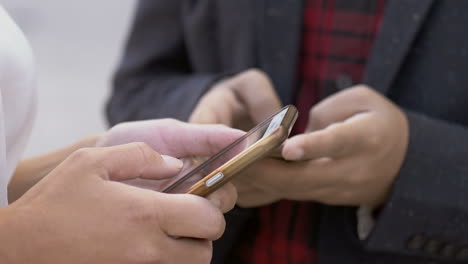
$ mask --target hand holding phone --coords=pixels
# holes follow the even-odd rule
[[[217,154],[207,160],[164,189],[163,192],[170,193],[188,193],[203,196],[207,196],[229,181],[240,172],[256,161],[268,155],[282,144],[287,138],[298,115],[297,110],[294,106],[288,105],[252,129],[246,134],[222,150]],[[194,160],[186,160],[188,164]]]

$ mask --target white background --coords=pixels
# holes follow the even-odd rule
[[[34,50],[38,69],[38,90],[39,100],[38,113],[30,142],[25,156],[40,154],[69,144],[82,137],[101,132],[106,126],[104,115],[104,104],[110,89],[110,80],[119,60],[133,15],[134,0],[82,0],[78,1],[48,0],[0,0],[1,3],[13,17],[25,33]]]

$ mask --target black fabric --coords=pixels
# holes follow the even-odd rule
[[[375,41],[372,53],[367,66],[364,78],[364,82],[370,85],[382,93],[386,94],[392,83],[397,76],[399,70],[404,60],[411,50],[413,41],[417,38],[419,32],[433,4],[433,0],[405,1],[393,1],[389,0],[386,5],[384,18],[381,25],[380,34]]]
[[[468,23],[468,1],[392,0],[387,6],[380,35],[376,42],[366,70],[366,81],[405,110],[410,122],[410,142],[406,159],[393,188],[392,195],[380,213],[376,227],[367,241],[362,242],[357,239],[355,208],[322,206],[318,242],[319,264],[358,263],[450,263],[465,262],[468,245],[468,38],[466,27]],[[114,82],[114,90],[107,109],[110,123],[149,118],[172,117],[186,119],[198,100],[214,81],[227,73],[258,66],[270,75],[284,103],[290,102],[294,95],[296,77],[295,73],[299,44],[303,1],[285,0],[202,0],[144,0],[139,2],[138,11],[125,54]],[[249,214],[249,210],[239,213],[234,212],[229,215],[226,237],[216,243],[214,263],[220,263],[232,245],[236,232],[240,234]]]

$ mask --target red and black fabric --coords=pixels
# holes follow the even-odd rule
[[[363,82],[391,100],[407,115],[410,128],[410,138],[405,160],[388,200],[370,237],[365,243],[359,243],[356,233],[355,208],[320,205],[320,232],[318,236],[318,262],[324,264],[397,263],[401,264],[428,263],[460,263],[467,261],[468,229],[468,200],[467,162],[468,152],[468,73],[468,37],[466,33],[468,1],[400,0],[385,2],[385,13],[378,35],[366,64]],[[137,11],[123,59],[115,76],[112,95],[107,106],[107,115],[111,125],[125,121],[169,117],[187,120],[198,100],[219,76],[233,71],[258,67],[270,75],[281,101],[292,104],[297,86],[296,70],[298,63],[305,0],[205,1],[138,1]],[[237,208],[226,215],[226,233],[214,245],[213,263],[225,264],[233,245],[239,237],[248,235],[243,225],[254,226],[248,221],[255,211]],[[360,0],[345,0],[354,3]]]
[[[384,8],[384,0],[307,0],[304,9],[302,45],[298,68],[298,86],[296,102],[300,114],[292,134],[304,133],[307,125],[309,109],[323,96],[325,90],[336,90],[336,86],[347,86],[361,81],[368,57],[375,37],[378,31]],[[309,202],[282,201],[258,209],[257,216],[249,231],[250,235],[244,237],[238,250],[233,254],[232,263],[278,264],[289,263],[317,263],[316,239],[319,215],[316,204]]]

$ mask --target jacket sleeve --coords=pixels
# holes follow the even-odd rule
[[[405,160],[393,188],[393,193],[383,209],[380,213],[375,226],[367,241],[367,247],[371,250],[390,253],[397,253],[439,259],[468,261],[468,127],[430,118],[407,110],[410,126],[410,137],[409,146]]]
[[[138,4],[134,21],[122,60],[113,81],[113,89],[112,94],[107,104],[106,112],[110,125],[125,121],[155,118],[171,117],[184,120],[188,118],[197,101],[213,82],[218,79],[219,75],[212,73],[192,73],[189,57],[185,49],[183,33],[182,4],[183,0],[141,0]]]

